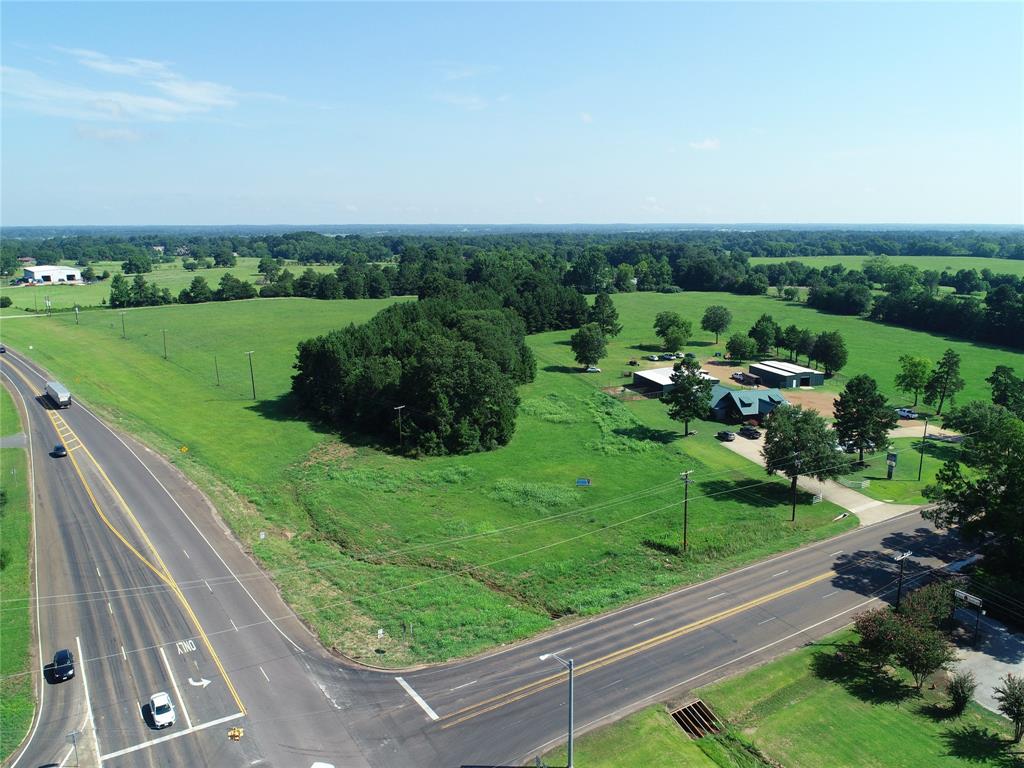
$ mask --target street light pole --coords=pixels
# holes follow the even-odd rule
[[[565,660],[556,653],[540,655],[539,659],[543,661],[552,658],[558,662],[568,670],[568,716],[567,761],[567,768],[574,768],[573,755],[574,706],[574,659]]]
[[[245,353],[248,355],[250,371],[251,382],[252,388],[252,396],[253,400],[256,400],[256,392],[255,387],[253,366],[252,357],[255,351],[249,351]]]
[[[404,450],[404,443],[402,427],[402,410],[407,406],[403,405],[392,408],[397,412],[398,428],[399,435],[400,441],[400,450]]]
[[[693,470],[688,470],[680,474],[684,484],[684,505],[683,536],[683,552],[688,552],[688,490],[690,483],[690,475]]]
[[[791,522],[795,522],[797,494],[797,481],[801,464],[798,453],[794,460],[794,467],[796,471],[791,481],[791,503],[792,507],[791,516]]]
[[[918,478],[918,482],[922,480],[923,462],[927,437],[928,418],[925,418],[924,422],[924,431],[921,445]]]
[[[894,559],[899,563],[899,573],[898,588],[895,608],[898,610],[901,603],[904,568],[904,561],[912,555],[912,551],[907,551]]]

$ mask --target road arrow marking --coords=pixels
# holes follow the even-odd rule
[[[188,681],[192,686],[198,686],[204,688],[208,686],[212,681],[208,679],[202,677],[200,681],[195,681],[190,677]]]

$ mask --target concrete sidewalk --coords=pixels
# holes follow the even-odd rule
[[[797,484],[799,488],[814,494],[820,494],[823,498],[858,516],[861,525],[870,525],[916,509],[920,505],[904,505],[887,503],[874,499],[831,480],[821,481],[811,477],[799,477]],[[728,448],[763,467],[764,463],[761,453],[763,442],[763,437],[753,440],[738,436],[734,441],[722,443]]]
[[[1024,635],[1013,633],[1002,623],[982,617],[980,624],[979,640],[976,646],[968,646],[957,649],[960,662],[958,668],[973,671],[978,684],[974,698],[981,705],[994,712],[998,712],[998,704],[993,695],[993,690],[1009,672],[1018,677],[1024,675]],[[973,611],[958,608],[956,615],[958,623],[964,628],[968,638],[972,637],[976,617]]]
[[[26,435],[20,432],[15,434],[3,437],[0,437],[0,448],[26,448],[28,444]]]

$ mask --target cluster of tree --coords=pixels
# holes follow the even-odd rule
[[[525,342],[525,325],[510,309],[478,309],[429,298],[413,303],[396,304],[382,311],[365,324],[346,328],[299,343],[293,389],[303,406],[339,429],[360,429],[424,454],[464,453],[491,449],[507,443],[513,435],[518,402],[515,386],[533,380],[536,361]]]
[[[609,295],[604,292],[595,296],[595,302],[586,314],[586,321],[570,339],[570,344],[576,360],[584,367],[595,366],[607,353],[607,339],[616,336],[622,330],[618,320],[618,313]]]
[[[255,298],[257,294],[256,288],[252,283],[238,279],[230,273],[225,273],[222,277],[217,290],[213,290],[208,284],[205,278],[201,276],[194,277],[189,287],[180,291],[177,299],[178,303],[187,304],[202,303],[212,301],[229,301]]]
[[[858,315],[865,314],[870,310],[872,303],[872,291],[866,283],[846,281],[833,287],[823,283],[814,285],[810,288],[807,298],[808,306],[827,312],[846,315]]]
[[[792,324],[783,329],[769,314],[763,314],[745,334],[735,333],[726,341],[726,348],[731,360],[749,360],[759,355],[766,356],[774,349],[777,356],[780,349],[788,351],[790,360],[798,361],[801,355],[806,357],[809,365],[813,360],[824,367],[826,375],[831,376],[845,366],[849,355],[842,335],[836,331],[821,332],[817,334]]]
[[[109,299],[109,307],[116,308],[150,306],[168,304],[174,302],[168,288],[158,288],[154,283],[148,283],[141,274],[136,274],[134,278],[130,283],[122,274],[115,274],[111,282],[111,289]]]
[[[713,383],[700,375],[700,365],[695,359],[684,359],[676,362],[671,379],[675,387],[662,395],[661,401],[668,406],[668,415],[673,419],[684,423],[684,437],[689,436],[689,421],[696,419],[705,418],[708,414]]]
[[[900,391],[914,395],[913,406],[917,406],[920,393],[925,393],[924,402],[929,405],[937,405],[936,414],[940,414],[947,400],[951,404],[955,402],[956,394],[964,388],[965,383],[960,374],[961,355],[951,349],[947,349],[940,360],[935,364],[927,358],[907,354],[898,358],[899,369],[895,377],[895,385]]]
[[[374,265],[353,266],[345,265],[332,272],[320,273],[309,267],[296,278],[289,269],[282,269],[272,258],[260,262],[260,268],[265,284],[258,293],[262,297],[281,297],[294,296],[327,300],[374,298],[385,298],[391,295],[391,281],[395,270]]]

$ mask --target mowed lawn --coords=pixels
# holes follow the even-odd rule
[[[1,311],[3,316],[23,314],[26,309],[45,311],[48,297],[53,310],[70,309],[77,305],[81,307],[99,307],[108,301],[112,276],[121,272],[122,262],[95,262],[91,265],[99,276],[104,271],[110,271],[111,278],[87,285],[5,286],[0,287],[0,296],[11,296],[12,306]],[[238,259],[235,267],[217,267],[190,272],[184,269],[180,259],[165,263],[154,262],[152,272],[142,274],[147,283],[153,283],[159,288],[167,287],[175,298],[182,289],[188,287],[196,276],[202,276],[213,289],[217,288],[224,274],[229,273],[238,278],[257,284],[262,277],[257,270],[259,259],[246,257]],[[330,272],[336,269],[337,265],[304,265],[296,263],[289,263],[284,266],[297,276],[309,266],[319,272]],[[135,274],[124,275],[130,281],[134,280]],[[12,277],[20,277],[20,271]]]
[[[922,492],[927,485],[935,482],[936,475],[946,461],[959,458],[960,450],[958,445],[929,440],[924,444],[923,461],[921,454],[922,442],[921,438],[896,438],[889,442],[897,457],[892,480],[887,479],[887,450],[872,454],[865,453],[865,467],[858,467],[841,479],[847,482],[869,481],[868,486],[854,488],[866,495],[879,500],[900,504],[921,504],[927,501]],[[856,454],[847,456],[852,459],[856,458]],[[919,467],[921,478],[918,482]]]
[[[962,256],[888,256],[890,262],[896,264],[911,264],[922,270],[948,271],[952,273],[962,269],[976,269],[979,273],[986,268],[997,274],[1011,274],[1024,277],[1024,260]],[[861,269],[864,261],[871,257],[860,255],[842,255],[840,256],[798,257],[777,259],[770,257],[754,257],[750,259],[751,266],[783,262],[793,260],[815,267],[822,268],[841,263],[849,269]]]
[[[142,309],[126,312],[123,340],[120,312],[83,312],[80,326],[68,314],[6,324],[7,340],[55,372],[83,401],[103,408],[123,427],[160,448],[213,494],[230,525],[273,573],[290,601],[330,645],[386,663],[448,658],[517,639],[550,626],[564,616],[591,614],[847,528],[853,521],[830,522],[839,510],[828,504],[808,505],[795,526],[788,523],[786,486],[715,442],[713,424],[695,424],[699,434],[684,441],[658,401],[622,402],[601,391],[598,379],[569,368],[568,332],[538,335],[529,340],[540,360],[537,381],[520,389],[523,402],[516,435],[509,447],[491,453],[417,460],[395,457],[359,435],[339,439],[296,418],[287,397],[296,343],[302,338],[371,316],[387,302],[327,302],[287,299]],[[681,486],[679,471],[692,468],[690,554],[679,555]],[[252,349],[258,401],[252,401],[246,352]],[[168,360],[163,359],[163,330],[167,331]],[[591,487],[577,488],[577,478],[589,478]],[[382,643],[376,640],[376,628],[386,629]]]
[[[20,420],[20,416],[9,393],[5,388],[0,396],[0,437],[12,435],[21,432],[22,428]]]
[[[0,614],[0,761],[4,760],[21,742],[31,722],[34,709],[33,676],[30,672],[32,634],[30,620],[29,549],[31,545],[31,516],[28,504],[26,451],[19,448],[0,448],[0,487],[4,492],[0,514],[0,593],[4,602]],[[6,416],[15,411],[7,389],[0,386],[0,411]],[[20,426],[10,430],[5,422],[4,432],[19,431]]]

